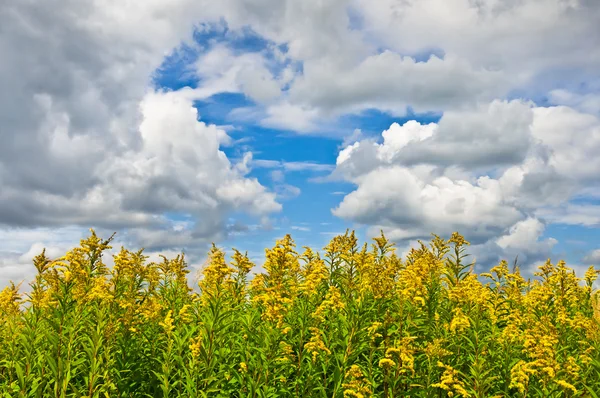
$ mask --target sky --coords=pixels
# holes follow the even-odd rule
[[[193,273],[200,269],[213,242],[230,254],[233,247],[247,252],[260,271],[265,249],[290,232],[297,245],[322,249],[332,237],[350,228],[364,243],[383,231],[403,254],[435,233],[447,239],[454,230],[466,236],[480,272],[506,258],[511,263],[517,255],[526,276],[547,259],[564,260],[582,276],[587,266],[600,264],[600,4],[595,0],[207,0],[21,0],[0,2],[0,284],[31,280],[35,272],[31,260],[45,248],[50,257],[59,257],[88,235],[91,227],[104,239],[116,232],[112,251],[144,248],[150,261],[184,252]]]

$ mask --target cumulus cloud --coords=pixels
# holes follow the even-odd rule
[[[462,180],[454,181],[444,176],[437,177],[428,173],[400,166],[378,168],[356,179],[358,188],[344,198],[337,208],[332,211],[334,215],[366,225],[375,225],[372,232],[382,228],[393,239],[423,238],[434,232],[441,234],[449,234],[454,230],[469,231],[470,239],[487,239],[497,235],[523,217],[522,213],[516,208],[503,200],[500,183],[487,177],[481,177],[475,184]]]
[[[470,110],[445,112],[439,123],[420,124],[412,119],[401,126],[397,123],[393,123],[390,128],[382,133],[383,140],[381,144],[371,141],[358,141],[340,151],[337,159],[338,173],[350,176],[357,173],[361,174],[381,164],[399,164],[406,165],[429,164],[447,168],[453,166],[471,169],[476,168],[485,168],[490,169],[498,166],[515,164],[523,161],[530,149],[532,140],[531,127],[534,116],[530,105],[518,100],[508,101],[496,101]],[[347,161],[351,155],[354,161]]]
[[[332,117],[373,108],[403,116],[408,106],[417,111],[439,111],[458,110],[517,92],[538,96],[557,89],[554,84],[579,84],[581,76],[596,75],[600,62],[600,52],[596,44],[600,38],[596,22],[600,14],[598,3],[592,0],[511,2],[454,0],[382,1],[378,2],[335,0],[326,3],[309,1],[303,3],[266,1],[250,6],[244,2],[232,2],[221,9],[230,27],[249,26],[260,35],[276,44],[286,43],[286,51],[279,50],[275,56],[282,64],[297,63],[301,68],[285,68],[281,96],[270,105],[253,113],[265,126],[295,130],[299,132],[320,132]],[[577,101],[585,112],[594,107],[595,99],[565,99],[565,94],[558,91],[553,96],[571,104]],[[256,77],[255,81],[268,81],[270,78]]]
[[[597,250],[590,251],[583,259],[584,264],[591,265],[596,265],[600,264],[600,249],[595,249]]]
[[[590,71],[597,67],[600,60],[600,50],[596,44],[600,38],[600,32],[597,28],[597,21],[600,14],[600,5],[594,0],[541,0],[500,2],[493,0],[472,1],[466,0],[411,0],[407,1],[383,0],[376,3],[365,0],[358,0],[355,6],[362,17],[362,24],[378,42],[397,51],[413,54],[426,49],[441,49],[446,53],[466,59],[475,67],[484,67],[509,73],[514,84],[521,86],[541,73],[559,69],[563,71]]]
[[[236,54],[230,49],[223,45],[216,45],[202,54],[196,63],[196,74],[202,81],[202,85],[195,91],[198,97],[206,98],[221,92],[239,92],[260,103],[267,103],[279,96],[281,87],[285,82],[278,82],[269,70],[264,54],[256,52]]]
[[[219,147],[234,144],[224,130],[201,121],[192,101],[227,89],[225,79],[208,91],[181,90],[177,92],[154,91],[151,87],[153,74],[167,56],[183,42],[191,43],[194,26],[199,21],[217,21],[223,14],[208,3],[182,0],[167,3],[157,0],[142,3],[52,0],[43,4],[27,1],[0,5],[0,53],[11,54],[0,66],[0,121],[0,137],[3,143],[0,147],[0,222],[2,234],[14,234],[17,228],[75,228],[79,234],[87,235],[87,227],[124,232],[134,247],[145,246],[148,250],[193,247],[200,251],[212,240],[223,239],[228,233],[225,220],[230,211],[245,212],[260,218],[282,209],[274,193],[270,192],[255,179],[247,176],[251,154],[247,154],[240,162],[233,165]],[[277,93],[263,78],[268,77],[259,57],[231,58],[231,68],[236,72],[234,82],[253,98],[266,101]],[[43,239],[27,239],[28,248],[11,241],[3,241],[2,250],[12,253],[1,271],[4,276],[13,268],[15,278],[34,252],[44,245],[56,254],[77,243],[77,238],[67,246],[54,244],[51,235]],[[175,226],[164,213],[186,214],[194,219],[195,223]]]
[[[550,90],[549,99],[554,105],[564,105],[586,113],[595,114],[600,113],[600,95],[596,93],[578,93],[563,89]]]
[[[462,232],[477,245],[484,245],[492,253],[520,253],[530,260],[547,256],[557,242],[553,240],[538,241],[546,222],[585,225],[598,225],[598,206],[591,204],[572,204],[569,200],[585,192],[590,183],[596,183],[600,167],[590,153],[597,150],[600,122],[596,116],[582,113],[567,107],[539,107],[519,101],[494,101],[488,105],[462,111],[445,113],[439,122],[422,125],[414,121],[393,125],[382,133],[382,143],[372,140],[359,141],[340,150],[333,176],[355,184],[357,189],[347,195],[332,212],[338,217],[370,226],[370,234],[382,229],[393,239],[405,241],[427,237],[432,232],[448,235],[454,231]]]
[[[405,115],[407,105],[420,112],[429,111],[438,111],[481,100],[488,100],[503,94],[504,78],[501,72],[472,69],[468,62],[450,56],[443,59],[433,56],[428,61],[416,62],[413,58],[388,51],[364,59],[359,65],[342,67],[329,59],[304,65],[304,73],[290,89],[290,97],[296,102],[309,104],[330,113],[348,113],[370,108],[385,110],[397,115]]]
[[[551,238],[541,239],[545,229],[545,224],[539,220],[531,217],[529,217],[514,224],[508,231],[497,238],[491,239],[482,244],[476,245],[469,248],[469,252],[473,255],[479,268],[487,271],[490,267],[495,265],[501,260],[506,260],[512,265],[515,260],[521,266],[525,276],[532,277],[536,267],[544,263],[548,258],[552,259],[552,250],[558,242],[555,238]]]

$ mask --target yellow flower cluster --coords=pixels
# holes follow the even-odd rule
[[[319,329],[314,327],[310,327],[309,330],[311,333],[311,337],[309,341],[304,346],[305,350],[312,355],[312,361],[315,362],[319,354],[323,353],[327,355],[331,354],[331,352],[324,343],[322,339],[322,333]]]
[[[4,288],[0,293],[0,314],[2,314],[2,318],[7,318],[10,316],[15,316],[20,310],[19,305],[21,300],[21,296],[18,292],[18,286],[11,282],[10,286]]]
[[[370,387],[367,382],[361,369],[358,365],[354,364],[349,368],[345,375],[345,380],[342,386],[344,390],[343,394],[345,398],[366,398],[371,397],[372,392]]]
[[[511,379],[510,388],[515,388],[522,394],[524,394],[529,384],[530,376],[535,375],[537,372],[535,364],[520,360],[512,367],[511,372]]]
[[[334,286],[330,286],[327,294],[325,298],[313,314],[314,318],[321,322],[325,321],[325,317],[327,313],[338,311],[343,309],[346,306],[343,302],[338,288]]]
[[[453,310],[454,316],[449,326],[449,330],[454,333],[460,333],[471,326],[469,318],[465,315],[460,307]]]
[[[463,381],[461,381],[457,378],[458,372],[452,367],[441,362],[438,362],[438,367],[445,368],[439,383],[432,384],[433,387],[438,387],[444,390],[446,390],[449,397],[454,397],[456,393],[463,398],[467,398],[471,396],[466,390]]]
[[[169,335],[171,334],[174,328],[175,328],[173,324],[174,320],[172,317],[172,310],[169,310],[166,316],[163,321],[159,322],[159,325],[163,327],[165,332]]]
[[[395,366],[398,364],[398,375],[409,374],[414,375],[415,371],[414,367],[415,363],[414,355],[416,351],[412,346],[412,342],[417,338],[414,336],[402,338],[398,347],[388,348],[385,353],[385,358],[380,361],[380,367],[382,360],[386,359],[392,362],[391,366]]]

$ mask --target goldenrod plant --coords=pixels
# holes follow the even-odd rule
[[[502,261],[488,272],[477,275],[467,253],[469,242],[456,232],[447,240],[435,235],[429,244],[422,243],[402,259],[384,234],[361,246],[353,231],[336,237],[320,252],[307,247],[298,250],[289,234],[267,251],[263,274],[250,275],[255,266],[246,254],[234,249],[230,262],[225,252],[213,245],[196,289],[189,288],[189,272],[184,255],[149,263],[142,250],[134,252],[121,248],[110,268],[104,262],[103,252],[109,250],[114,235],[103,241],[91,229],[91,235],[63,257],[52,260],[43,252],[32,260],[38,273],[25,294],[13,283],[0,292],[0,393],[2,397],[246,397],[250,398],[283,397],[475,397],[598,397],[600,393],[600,339],[598,293],[592,288],[599,271],[591,267],[580,280],[564,262],[542,264],[532,280],[525,280],[518,265]]]

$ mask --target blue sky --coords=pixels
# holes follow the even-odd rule
[[[338,134],[322,136],[318,134],[298,135],[293,131],[268,128],[238,120],[230,114],[234,109],[256,106],[255,101],[240,93],[221,92],[194,104],[199,114],[199,119],[210,124],[234,127],[228,132],[234,140],[242,140],[243,144],[221,148],[230,159],[240,158],[242,149],[252,151],[256,159],[281,162],[281,167],[256,167],[248,175],[256,178],[264,185],[274,189],[271,172],[285,170],[284,163],[305,163],[323,166],[322,170],[283,171],[286,184],[299,188],[300,195],[284,199],[284,212],[276,218],[273,229],[266,231],[260,230],[239,236],[232,236],[221,244],[227,247],[238,247],[252,252],[259,263],[265,247],[270,247],[287,232],[292,234],[298,247],[307,246],[322,249],[335,234],[344,233],[346,229],[355,230],[362,241],[372,239],[365,232],[365,228],[359,224],[348,222],[332,215],[331,210],[338,205],[342,197],[353,190],[353,184],[337,181],[320,182],[313,180],[317,177],[325,177],[334,169],[338,152],[349,132],[360,129],[364,137],[376,138],[394,122],[403,124],[409,120],[416,120],[422,123],[438,122],[441,115],[433,112],[419,115],[409,109],[404,116],[396,117],[376,109],[368,109],[356,114],[345,115],[334,120]],[[153,78],[157,90],[177,90],[187,87],[195,88],[202,85],[202,79],[190,74],[190,69],[202,51],[184,46],[165,59]],[[241,37],[230,38],[226,27],[223,32],[195,32],[194,41],[204,50],[220,42],[240,53],[263,52],[269,50],[269,43],[250,30],[244,30]],[[232,214],[229,221],[252,225],[252,220],[242,213]],[[182,220],[186,217],[168,216],[174,220]],[[273,68],[274,74],[279,73],[278,68]],[[429,52],[420,59],[428,57]]]
[[[318,134],[298,135],[291,131],[266,128],[242,121],[238,121],[230,114],[234,109],[257,106],[256,103],[243,94],[222,92],[195,103],[200,119],[207,123],[225,126],[232,125],[236,127],[228,133],[236,140],[243,140],[243,144],[222,148],[229,158],[234,159],[240,156],[240,147],[253,152],[256,160],[307,163],[330,166],[332,170],[284,172],[285,182],[298,188],[301,192],[298,196],[285,199],[283,213],[277,218],[273,229],[266,231],[259,230],[238,236],[231,236],[223,245],[244,248],[252,252],[256,260],[260,261],[259,253],[286,233],[292,233],[299,247],[306,245],[321,249],[335,233],[341,233],[346,229],[355,230],[362,240],[370,239],[363,225],[346,221],[332,215],[331,210],[339,204],[344,195],[350,193],[354,188],[353,184],[333,181],[329,182],[314,181],[315,177],[327,176],[334,168],[337,156],[347,133],[359,129],[365,137],[380,138],[381,131],[386,130],[393,123],[403,124],[410,120],[414,120],[422,124],[437,123],[443,114],[435,111],[416,115],[409,106],[406,115],[396,116],[374,109],[367,109],[359,113],[344,115],[334,122],[340,133],[333,136],[322,136]],[[539,239],[555,238],[558,242],[548,254],[578,264],[586,254],[594,249],[600,237],[599,229],[557,223],[549,225]],[[178,90],[186,86],[194,88],[202,85],[202,80],[188,74],[191,66],[202,52],[184,47],[165,60],[156,73],[154,80],[157,89]],[[224,32],[196,32],[194,39],[204,50],[218,42],[240,53],[268,52],[269,42],[247,29],[240,36],[230,39],[226,28]],[[274,189],[271,173],[275,170],[286,170],[282,167],[273,168],[259,167],[252,170],[249,176],[257,178],[264,185]],[[253,224],[251,219],[242,214],[233,214],[229,220],[233,223]],[[412,56],[418,61],[426,61],[432,53],[443,58],[443,53],[426,51]],[[548,98],[530,98],[540,105],[548,105]],[[510,99],[523,97],[516,91],[506,97]],[[273,73],[279,73],[278,68],[273,68]]]
[[[186,0],[146,3],[70,5],[68,0],[58,0],[45,11],[26,4],[11,4],[11,19],[0,22],[7,29],[0,51],[15,54],[0,70],[0,127],[6,144],[0,151],[0,272],[0,281],[32,277],[31,258],[45,246],[55,257],[77,243],[92,226],[105,236],[117,231],[116,246],[145,247],[153,260],[160,252],[173,255],[184,249],[193,268],[200,268],[211,241],[226,249],[248,250],[259,266],[265,249],[290,232],[299,246],[324,247],[333,234],[354,228],[362,241],[371,239],[382,228],[403,253],[433,232],[446,237],[457,230],[473,242],[472,251],[483,267],[518,255],[528,273],[547,258],[564,259],[580,272],[600,259],[600,160],[600,54],[597,24],[600,8],[595,2],[542,0],[510,4],[500,9],[494,1],[453,0],[447,14],[436,12],[445,0],[417,0],[410,2],[351,0],[252,3],[242,0],[220,3]]]

